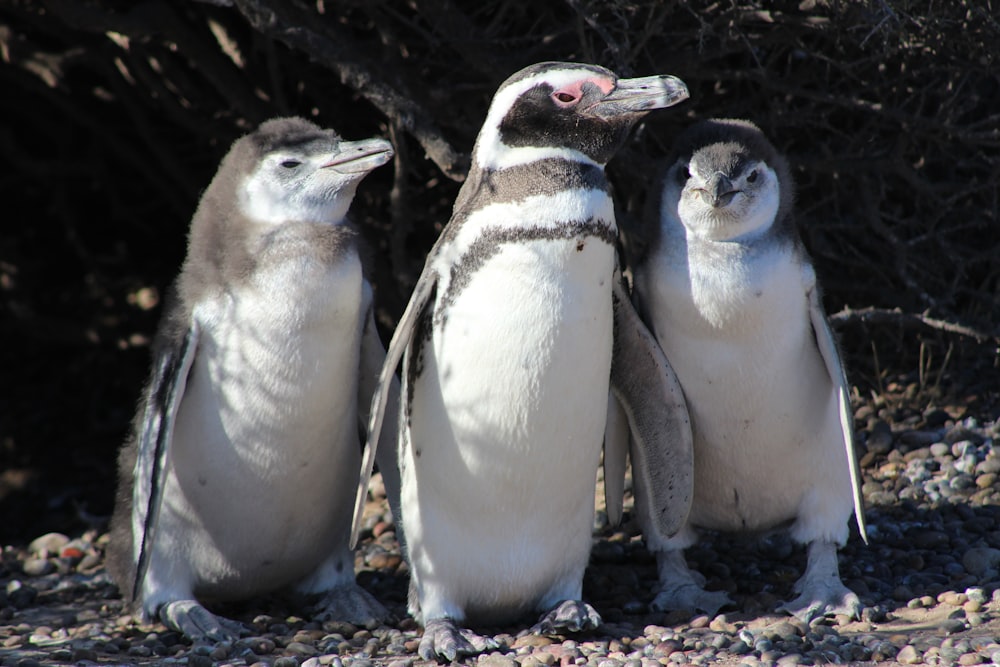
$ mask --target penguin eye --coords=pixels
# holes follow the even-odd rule
[[[689,167],[685,165],[677,167],[676,174],[677,183],[681,185],[685,184],[690,177],[691,176]]]
[[[288,159],[281,162],[281,166],[287,169],[293,169],[301,165],[300,161],[292,159]]]
[[[747,175],[746,180],[749,183],[755,183],[758,177],[758,172],[755,168]]]
[[[551,96],[558,106],[563,107],[567,107],[572,105],[579,101],[579,97],[574,95],[571,93],[564,90],[553,92]]]

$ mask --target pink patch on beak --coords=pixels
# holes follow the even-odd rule
[[[578,80],[555,91],[550,95],[558,106],[565,108],[572,106],[578,102],[583,96],[583,92],[582,88],[585,83],[590,83],[596,86],[606,95],[614,89],[614,82],[606,78],[593,77],[586,79]]]

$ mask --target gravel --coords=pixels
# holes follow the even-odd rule
[[[781,666],[859,663],[961,665],[1000,664],[1000,453],[996,449],[1000,423],[951,418],[956,409],[916,413],[864,406],[856,414],[863,441],[862,464],[870,541],[867,546],[855,534],[839,555],[844,583],[860,595],[865,608],[860,621],[838,616],[805,624],[774,612],[776,605],[791,596],[791,587],[804,568],[805,551],[780,533],[759,538],[710,535],[687,552],[688,560],[706,576],[708,589],[726,589],[738,606],[714,617],[687,613],[651,614],[648,608],[656,578],[655,558],[646,551],[631,522],[616,530],[608,526],[600,501],[595,521],[595,543],[583,593],[602,615],[605,623],[596,633],[562,637],[517,636],[524,626],[478,629],[497,638],[503,649],[465,660],[463,664],[492,667],[709,665]],[[21,547],[4,546],[0,563],[0,665],[15,667],[74,664],[288,667],[412,667],[426,663],[415,655],[421,631],[406,614],[407,571],[381,490],[376,483],[356,561],[360,583],[382,600],[399,620],[386,626],[364,628],[341,622],[313,623],[303,602],[276,597],[216,609],[246,624],[249,635],[230,645],[194,644],[157,624],[139,624],[124,612],[121,600],[102,567],[107,535],[96,530],[75,537],[46,534]]]

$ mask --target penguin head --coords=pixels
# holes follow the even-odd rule
[[[677,78],[665,75],[621,80],[611,71],[599,66],[572,63],[544,62],[527,67],[508,78],[495,94],[474,151],[474,165],[481,169],[500,169],[545,158],[560,157],[576,161],[587,161],[604,166],[624,142],[631,127],[650,110],[671,106],[689,97],[685,84]]]
[[[786,221],[792,208],[793,184],[787,164],[755,124],[739,120],[708,120],[697,124],[681,134],[675,142],[674,159],[667,171],[664,183],[663,205],[671,208],[690,233],[705,239],[720,241],[754,238],[772,228],[776,221]]]
[[[289,221],[318,222],[338,222],[343,220],[353,199],[357,185],[371,170],[387,162],[393,155],[392,145],[385,140],[376,138],[357,141],[345,141],[332,130],[324,130],[302,118],[282,118],[265,122],[255,131],[236,142],[220,168],[220,173],[231,165],[237,173],[234,184],[240,212],[252,221],[271,225]]]

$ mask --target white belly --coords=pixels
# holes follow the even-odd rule
[[[424,369],[414,386],[409,450],[403,452],[403,517],[411,558],[425,613],[440,602],[450,616],[490,618],[528,611],[559,581],[575,578],[577,590],[589,554],[596,470],[602,441],[611,361],[613,248],[590,237],[579,251],[577,240],[548,240],[507,244],[471,277],[424,350]]]
[[[805,523],[818,521],[816,505],[823,505],[824,522],[841,525],[818,529],[844,531],[852,508],[850,478],[844,453],[834,388],[813,338],[801,268],[788,257],[770,258],[767,270],[757,267],[751,272],[717,266],[701,275],[695,266],[689,283],[676,263],[655,265],[655,270],[640,277],[655,332],[684,389],[692,420],[695,457],[695,492],[689,521],[692,525],[721,530],[761,530],[798,520],[800,533]]]
[[[356,393],[361,326],[361,269],[356,256],[346,258],[335,267],[306,274],[262,276],[261,284],[279,287],[270,292],[252,286],[229,294],[204,311],[199,349],[178,414],[158,535],[178,541],[161,547],[188,564],[196,593],[240,597],[267,591],[302,578],[347,538],[356,478],[360,467]]]

